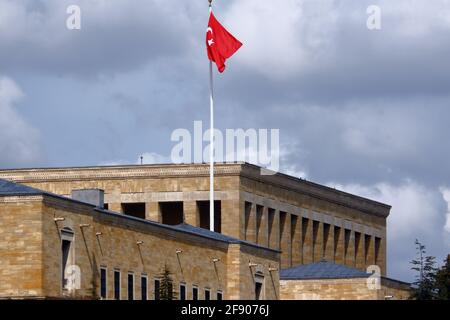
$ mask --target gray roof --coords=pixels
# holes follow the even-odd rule
[[[238,243],[273,251],[280,252],[277,250],[273,249],[231,237],[205,229],[186,224],[181,224],[173,226],[125,215],[118,213],[109,211],[102,208],[97,208],[95,210],[104,214],[114,215],[121,218],[138,221],[142,223],[154,225],[163,228],[185,233],[191,234],[205,238],[228,243]],[[0,178],[0,196],[16,196],[39,195],[44,195],[57,198],[68,201],[80,203],[94,207],[94,205],[69,198],[24,185],[12,182]]]
[[[370,274],[360,270],[342,265],[326,261],[322,261],[316,263],[301,265],[292,268],[284,269],[280,270],[280,280],[291,280],[314,279],[330,279],[353,278],[365,278],[370,276]]]
[[[0,195],[37,195],[44,194],[45,192],[41,190],[37,189],[24,185],[19,184],[2,179],[0,179]]]

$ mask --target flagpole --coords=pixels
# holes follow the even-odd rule
[[[212,62],[210,59],[209,64],[209,71],[210,93],[210,230],[214,232],[214,224],[215,226],[214,219],[214,107],[213,84],[213,73]],[[209,2],[209,12],[212,13],[212,0],[208,0]]]

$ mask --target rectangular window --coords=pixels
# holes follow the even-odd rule
[[[155,300],[160,300],[160,280],[155,280],[154,283],[154,294]]]
[[[147,288],[148,286],[148,279],[146,275],[141,275],[141,300],[148,300],[147,294],[148,290]]]
[[[120,289],[121,279],[121,275],[119,270],[114,270],[114,299],[116,300],[120,300],[120,295],[121,287]]]
[[[223,300],[223,293],[220,291],[218,291],[217,294],[217,300]]]
[[[128,295],[128,300],[134,300],[134,275],[133,273],[129,273],[128,276]]]
[[[204,296],[205,300],[210,300],[210,291],[209,289],[205,289]]]
[[[192,299],[194,300],[198,300],[198,289],[197,287],[193,287],[192,295]]]
[[[186,300],[186,285],[184,284],[180,284],[180,300]]]
[[[100,272],[100,295],[102,299],[106,299],[107,295],[107,270],[105,267],[101,267]]]

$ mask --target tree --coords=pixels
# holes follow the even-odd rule
[[[412,267],[411,269],[417,271],[418,275],[416,276],[416,280],[413,284],[413,290],[411,298],[419,300],[430,300],[436,298],[436,292],[435,281],[437,269],[435,266],[435,257],[431,256],[426,256],[426,250],[425,246],[416,239],[415,243],[418,255],[416,259],[411,261]]]
[[[436,280],[435,278],[437,293],[437,298],[443,300],[450,300],[450,253],[444,261],[444,264],[441,269],[438,270],[436,274]]]
[[[176,293],[173,289],[173,283],[172,274],[166,264],[165,264],[162,272],[160,275],[160,287],[159,292],[160,296],[160,300],[175,300],[177,297]]]

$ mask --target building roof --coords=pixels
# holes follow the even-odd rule
[[[300,265],[292,268],[284,269],[280,270],[280,280],[296,280],[319,279],[331,279],[354,278],[366,278],[370,276],[370,274],[360,270],[342,265],[330,262],[323,260],[324,261],[304,265]]]
[[[195,235],[200,237],[222,242],[230,243],[243,244],[259,248],[276,252],[280,251],[242,240],[231,237],[205,229],[186,224],[181,224],[173,226],[171,225],[167,225],[157,222],[130,216],[96,207],[95,205],[55,194],[20,184],[1,179],[0,180],[0,196],[19,196],[42,195],[48,196],[71,202],[80,203],[92,207],[99,213],[112,215],[124,219],[137,221],[141,223],[154,225],[155,226],[179,232]]]
[[[45,193],[44,191],[30,187],[25,185],[19,184],[12,182],[6,180],[0,179],[0,195],[39,195]]]
[[[187,176],[205,177],[209,175],[209,164],[191,163],[193,164],[157,164],[135,165],[97,166],[66,167],[56,168],[38,168],[6,169],[0,170],[0,177],[19,182],[65,181],[120,178],[126,179],[141,178],[165,178]],[[362,211],[366,213],[386,218],[389,214],[391,206],[372,200],[303,179],[277,172],[269,175],[261,174],[262,167],[244,162],[234,163],[215,163],[215,176],[241,176],[310,196]]]

